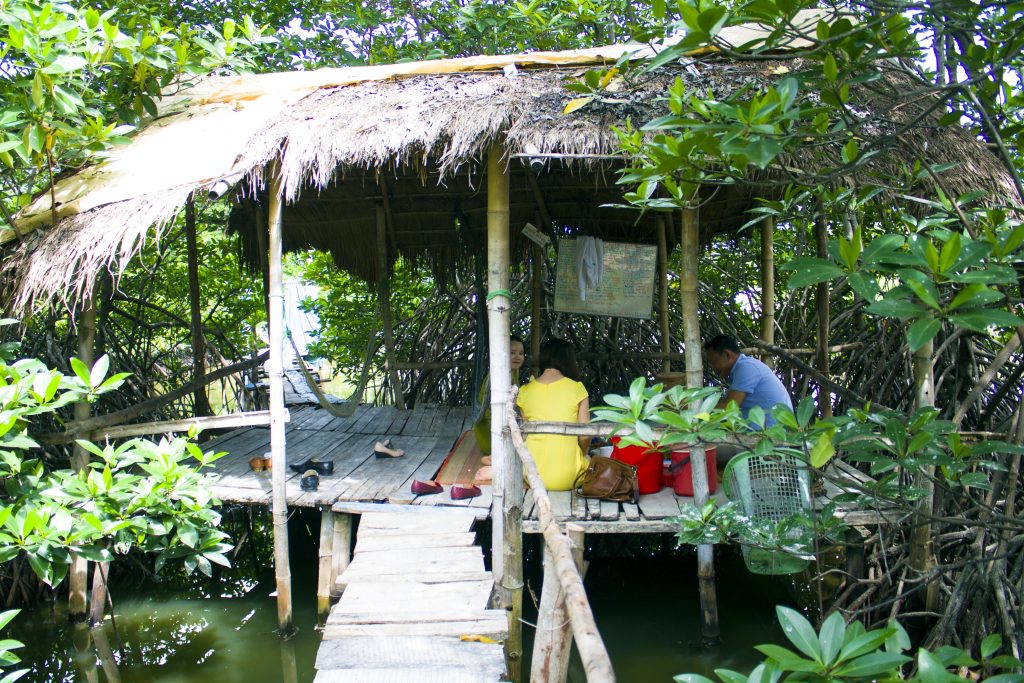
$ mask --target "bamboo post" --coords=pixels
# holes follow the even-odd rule
[[[683,321],[687,388],[697,388],[703,386],[703,367],[698,305],[699,216],[697,208],[688,208],[683,209],[681,239],[681,305]],[[702,637],[706,645],[718,644],[720,635],[714,568],[714,546],[708,543],[697,546],[699,591],[702,614]],[[700,510],[709,500],[709,486],[707,477],[705,448],[699,444],[690,447],[691,468],[694,492],[694,505]]]
[[[544,256],[540,245],[533,244],[531,252],[531,326],[530,349],[530,361],[534,369],[535,374],[539,372],[539,352],[543,333],[542,329],[543,279],[543,270]]]
[[[658,215],[657,220],[658,243],[659,289],[659,308],[660,346],[662,353],[666,354],[662,364],[662,371],[668,373],[671,369],[671,363],[668,355],[671,350],[671,342],[668,297],[668,258],[666,224],[664,216]]]
[[[760,274],[761,296],[762,310],[760,324],[760,340],[767,344],[774,344],[775,310],[775,302],[774,298],[775,288],[774,259],[773,247],[775,223],[771,216],[767,216],[761,220],[761,253]],[[770,353],[761,353],[761,360],[771,368],[775,368],[775,359]]]
[[[377,202],[375,216],[376,220],[378,292],[381,311],[387,370],[393,390],[395,407],[405,410],[406,404],[400,377],[396,365],[393,325],[390,304],[390,272],[387,244],[387,223],[384,208],[381,204]]]
[[[511,389],[506,418],[512,443],[523,464],[522,470],[533,492],[536,505],[538,522],[546,548],[550,553],[560,589],[564,594],[564,602],[588,683],[614,683],[615,675],[607,651],[597,629],[580,573],[575,563],[574,549],[568,537],[562,533],[555,519],[550,499],[532,456],[526,446],[514,413],[514,397],[518,388]]]
[[[338,596],[342,592],[338,587],[338,580],[347,568],[351,560],[351,544],[352,538],[353,516],[347,513],[335,513],[332,564],[332,575],[331,588],[332,596]]]
[[[499,605],[509,612],[509,637],[505,644],[507,666],[511,681],[519,680],[522,651],[522,630],[521,621],[523,580],[522,557],[522,520],[523,490],[521,465],[510,445],[506,424],[506,403],[511,385],[510,342],[509,170],[503,159],[504,146],[494,143],[487,153],[487,245],[488,293],[486,297],[489,335],[489,359],[492,460],[494,477],[492,511],[492,566]]]
[[[335,514],[330,508],[322,509],[318,555],[317,616],[318,624],[322,626],[326,621],[330,610],[331,594],[335,578],[333,574],[334,562],[333,558],[335,534],[334,528]]]
[[[195,209],[193,195],[189,195],[186,202],[185,213],[187,251],[187,266],[189,286],[190,319],[193,353],[193,382],[195,387],[193,395],[193,411],[195,416],[206,416],[212,414],[205,386],[206,349],[202,326],[200,291],[198,268],[198,254]]]
[[[923,496],[917,501],[908,562],[913,577],[919,580],[925,580],[935,564],[933,540],[932,518],[934,499],[934,465],[921,465],[915,476],[915,486],[924,492]],[[934,405],[933,341],[929,341],[913,353],[913,373],[915,385],[915,411]],[[933,580],[929,582],[923,602],[926,610],[933,611],[938,607],[938,583]]]
[[[269,231],[268,248],[269,278],[268,302],[269,314],[269,357],[268,366],[270,414],[270,441],[273,465],[272,474],[272,510],[279,635],[283,638],[289,638],[294,632],[292,612],[291,579],[288,548],[286,483],[287,475],[285,424],[286,415],[283,386],[284,316],[284,297],[282,273],[282,183],[280,175],[280,161],[276,159],[270,164],[268,181],[269,197],[268,220]]]
[[[822,375],[829,377],[829,356],[828,351],[830,331],[830,314],[829,297],[830,287],[828,282],[822,282],[817,285],[816,294],[817,324],[816,345],[817,349],[816,364]],[[820,258],[827,258],[827,227],[823,213],[820,207],[815,219],[816,255]],[[827,388],[819,385],[819,408],[823,418],[832,417],[831,393]]]
[[[89,565],[88,560],[73,552],[69,576],[69,620],[75,623],[83,621],[87,618],[87,589]],[[78,326],[77,353],[79,359],[87,366],[91,368],[95,360],[96,308],[96,300],[94,294],[90,292],[87,298],[83,301],[79,316]],[[79,473],[87,469],[90,455],[87,450],[76,444],[74,447],[71,461],[72,469]],[[86,421],[90,416],[91,408],[87,401],[83,400],[76,403],[73,410],[74,422]]]

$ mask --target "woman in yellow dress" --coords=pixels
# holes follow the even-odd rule
[[[589,421],[589,400],[587,390],[579,380],[580,374],[572,345],[563,339],[551,339],[543,344],[540,350],[539,363],[540,374],[520,390],[516,403],[525,420],[573,422],[585,423]],[[536,462],[541,478],[549,491],[571,490],[577,476],[588,464],[582,452],[590,438],[550,434],[528,434],[526,444]]]

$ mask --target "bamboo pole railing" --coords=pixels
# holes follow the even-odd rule
[[[569,538],[563,533],[555,520],[551,502],[532,455],[526,446],[515,413],[515,399],[519,388],[511,387],[506,405],[505,421],[508,427],[512,443],[522,462],[525,475],[533,493],[540,528],[545,545],[550,552],[572,631],[586,674],[588,683],[614,683],[615,676],[608,653],[598,631],[586,594],[582,579],[574,559],[572,545]],[[554,629],[537,634],[537,640],[554,636],[561,630]],[[542,593],[554,588],[545,584]],[[557,683],[557,679],[552,679],[552,683]]]

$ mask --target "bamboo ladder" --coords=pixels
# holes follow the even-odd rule
[[[615,676],[608,653],[598,631],[586,594],[581,575],[583,528],[569,526],[570,534],[575,537],[575,545],[556,523],[549,497],[532,455],[525,444],[514,409],[518,388],[512,386],[506,406],[506,419],[512,443],[522,462],[525,475],[533,493],[544,544],[544,576],[530,680],[560,683],[566,680],[570,649],[574,636],[589,683],[614,683]],[[565,628],[567,620],[572,632]]]

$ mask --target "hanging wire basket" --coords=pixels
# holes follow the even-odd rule
[[[808,512],[811,508],[811,480],[809,468],[805,462],[791,455],[779,454],[764,456],[750,454],[736,457],[729,461],[724,474],[726,495],[732,500],[740,503],[746,515],[756,522],[769,522],[775,525],[793,515]],[[778,575],[792,574],[803,570],[808,564],[808,559],[779,548],[762,548],[744,544],[741,549],[748,571],[759,574]]]

